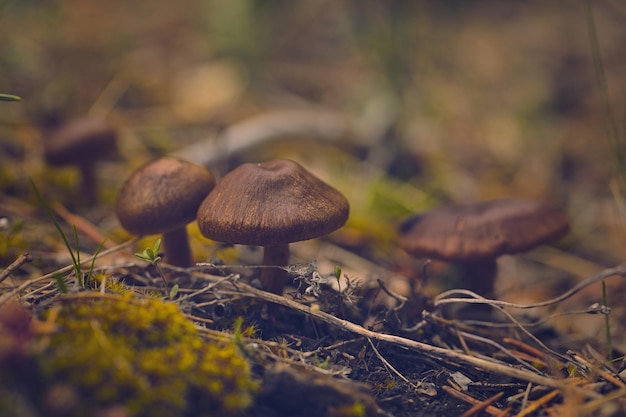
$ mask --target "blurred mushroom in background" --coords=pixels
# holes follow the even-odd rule
[[[44,134],[43,146],[44,150],[44,158],[49,165],[57,167],[62,166],[76,166],[81,172],[81,195],[87,205],[92,206],[97,202],[97,183],[95,175],[95,165],[98,161],[113,157],[117,154],[117,130],[113,125],[103,119],[86,116],[74,119],[51,130],[49,134]]]
[[[530,250],[540,245],[558,240],[569,232],[569,220],[563,212],[546,204],[530,200],[508,198],[475,203],[455,205],[437,208],[408,218],[399,225],[398,231],[400,247],[414,257],[432,258],[449,262],[457,266],[460,272],[463,287],[488,298],[494,297],[494,287],[497,270],[496,258],[501,255],[518,253]]]

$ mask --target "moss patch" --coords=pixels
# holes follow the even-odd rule
[[[75,415],[90,415],[94,411],[122,405],[129,416],[183,416],[187,415],[218,416],[233,414],[250,404],[252,384],[248,364],[233,344],[219,344],[208,342],[199,337],[193,324],[180,313],[176,305],[156,299],[140,299],[128,295],[94,299],[66,299],[59,309],[50,312],[55,318],[56,328],[40,357],[43,372],[50,384],[68,383],[77,391],[80,401],[73,406]]]

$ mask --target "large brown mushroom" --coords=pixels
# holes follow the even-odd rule
[[[144,235],[162,233],[165,252],[165,260],[172,265],[187,267],[193,264],[185,225],[194,220],[199,205],[215,185],[215,179],[211,172],[200,165],[172,157],[164,157],[147,164],[135,171],[123,185],[118,196],[116,206],[116,214],[123,227],[130,232],[140,236]]]
[[[97,188],[94,166],[98,161],[114,155],[117,151],[117,132],[115,127],[105,120],[91,117],[81,117],[73,120],[63,125],[48,136],[43,137],[44,157],[47,163],[53,166],[75,166],[79,168],[81,175],[81,192],[86,203],[92,205],[96,202]]]
[[[237,244],[264,246],[263,265],[285,267],[289,262],[289,243],[319,237],[338,229],[346,222],[349,212],[349,203],[342,194],[310,173],[300,165],[290,160],[275,160],[261,163],[247,163],[238,167],[223,177],[212,193],[207,196],[198,209],[198,224],[203,235],[215,241]],[[286,280],[286,271],[275,268],[263,268],[260,279],[265,290],[278,294],[282,293]]]
[[[413,256],[418,257],[428,257],[451,262],[460,267],[464,287],[489,298],[493,295],[495,279],[497,271],[496,258],[504,254],[514,254],[527,251],[539,245],[557,240],[569,232],[569,220],[559,209],[535,201],[520,199],[500,199],[491,201],[442,207],[409,218],[399,225],[398,231],[400,247]]]

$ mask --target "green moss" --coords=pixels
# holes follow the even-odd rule
[[[156,299],[139,299],[125,295],[104,298],[84,299],[68,299],[63,302],[56,318],[57,329],[51,337],[48,345],[39,357],[44,374],[51,384],[63,381],[71,383],[80,393],[81,402],[74,415],[91,415],[95,410],[121,404],[131,416],[219,416],[231,414],[244,408],[250,403],[252,385],[248,364],[233,344],[214,344],[200,338],[193,324],[180,313],[176,305]]]

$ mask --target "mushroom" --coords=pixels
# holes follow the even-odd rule
[[[486,297],[493,296],[495,279],[497,271],[496,258],[504,254],[514,254],[527,251],[539,245],[557,240],[569,232],[569,220],[559,209],[535,201],[520,199],[498,199],[490,201],[450,206],[436,209],[411,217],[401,223],[398,229],[400,247],[414,257],[429,257],[453,263],[460,267],[462,281],[466,288]]]
[[[346,222],[349,212],[349,203],[342,194],[313,175],[297,163],[290,160],[274,160],[261,163],[245,163],[224,176],[212,193],[207,196],[198,209],[198,223],[201,233],[212,240],[234,244],[257,245],[264,247],[263,266],[286,266],[289,262],[289,243],[316,238],[336,230]],[[280,295],[286,282],[287,274],[285,270],[274,268],[263,268],[260,279],[264,289]]]
[[[117,131],[112,125],[102,119],[90,117],[83,117],[71,121],[57,129],[50,135],[45,137],[43,143],[45,160],[52,166],[61,166],[74,165],[78,167],[81,173],[81,190],[87,204],[92,205],[96,202],[97,190],[94,166],[97,161],[114,155],[117,151]]]
[[[170,264],[182,267],[192,266],[192,259],[185,225],[194,220],[199,205],[215,185],[215,179],[211,172],[203,166],[173,157],[163,157],[138,168],[122,186],[116,202],[116,214],[123,227],[130,232],[140,236],[150,234],[162,233],[166,261]]]

